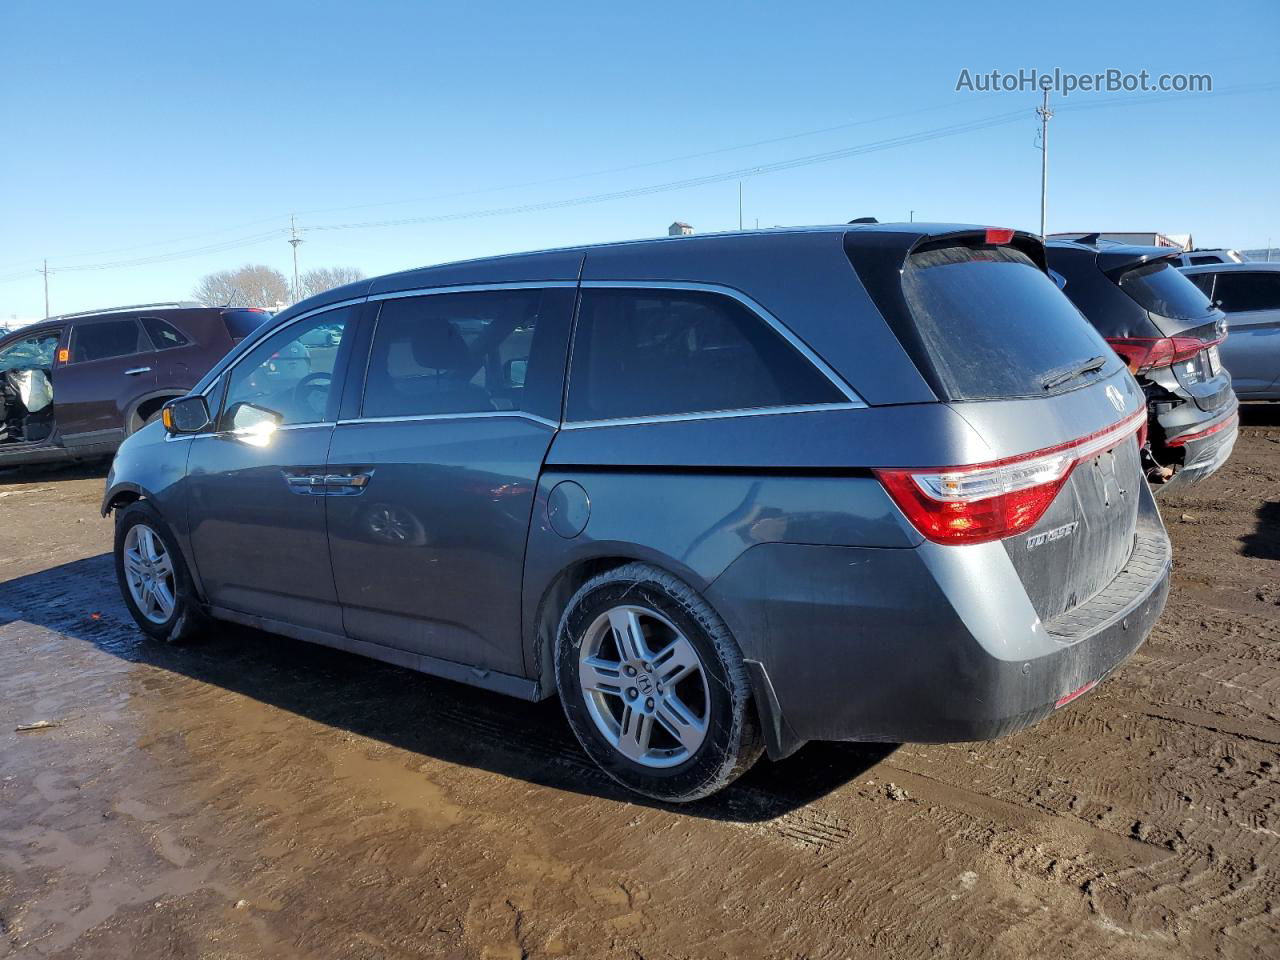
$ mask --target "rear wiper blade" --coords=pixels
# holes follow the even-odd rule
[[[1076,365],[1053,372],[1042,378],[1042,386],[1046,391],[1051,390],[1086,374],[1095,372],[1104,367],[1107,359],[1103,356],[1095,356]]]

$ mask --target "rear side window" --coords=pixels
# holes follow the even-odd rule
[[[151,348],[142,344],[140,327],[134,319],[95,322],[78,325],[73,330],[71,363],[84,362],[134,354]]]
[[[224,323],[231,338],[236,341],[242,340],[273,316],[270,312],[263,310],[235,309],[224,311],[222,315]]]
[[[1212,309],[1207,298],[1201,290],[1168,261],[1160,260],[1126,270],[1117,277],[1111,276],[1124,292],[1145,309],[1163,317],[1187,320],[1204,318]]]
[[[1229,313],[1262,310],[1280,310],[1280,274],[1238,273],[1219,273],[1214,295],[1221,303],[1222,309]]]
[[[587,289],[583,292],[572,360],[567,416],[571,420],[613,419],[842,402],[848,399],[811,362],[757,314],[731,297],[709,292],[666,290]]]
[[[1219,258],[1215,256],[1192,256],[1190,259],[1190,265],[1201,265],[1212,264],[1220,262]]]
[[[1106,362],[1102,374],[1112,373],[1121,364],[1104,341],[1053,282],[1026,255],[1010,247],[970,247],[954,245],[912,253],[903,274],[903,290],[921,343],[908,347],[918,365],[930,366],[946,400],[1044,396],[1056,373],[1101,356]]]
[[[142,318],[142,323],[156,349],[161,350],[182,346],[189,343],[189,339],[171,324],[161,318]]]
[[[362,415],[372,418],[522,410],[551,419],[559,419],[573,289],[551,288],[441,294],[391,299],[381,304],[371,349]]]

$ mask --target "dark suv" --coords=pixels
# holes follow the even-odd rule
[[[111,454],[125,437],[159,416],[163,404],[187,392],[230,349],[272,315],[267,311],[249,308],[209,308],[196,304],[162,303],[67,315],[29,325],[0,339],[0,466],[85,459]]]
[[[265,326],[116,453],[102,508],[116,514],[115,567],[125,602],[142,630],[159,639],[184,640],[209,616],[247,624],[532,700],[558,695],[583,749],[619,782],[654,797],[686,801],[721,788],[767,750],[781,758],[809,739],[944,741],[995,738],[1041,719],[1088,691],[1141,644],[1166,600],[1171,548],[1138,461],[1146,400],[1133,377],[1047,276],[1040,240],[1011,230],[916,224],[829,227],[673,238],[487,259],[366,280],[303,302]]]
[[[1178,270],[1178,252],[1168,248],[1051,240],[1046,248],[1051,274],[1078,308],[1125,361],[1145,392],[1149,411],[1148,440],[1143,452],[1146,475],[1159,492],[1206,479],[1230,457],[1238,432],[1238,402],[1232,388],[1232,373],[1225,368],[1220,352],[1228,331],[1225,314],[1213,306],[1208,297]]]

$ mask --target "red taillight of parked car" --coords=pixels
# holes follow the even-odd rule
[[[877,477],[910,522],[925,538],[940,544],[978,544],[1003,539],[1035,525],[1061,489],[1076,465],[1115,447],[1135,436],[1147,420],[1145,409],[1108,428],[1067,443],[992,462],[966,466],[875,470]]]
[[[1108,344],[1126,363],[1132,373],[1136,374],[1157,368],[1169,366],[1192,359],[1202,350],[1210,348],[1222,340],[1207,341],[1192,337],[1171,337],[1167,338],[1107,338]]]

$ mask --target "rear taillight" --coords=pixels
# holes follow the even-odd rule
[[[1108,345],[1125,361],[1131,372],[1136,374],[1157,368],[1169,366],[1192,359],[1201,351],[1221,342],[1221,340],[1204,341],[1193,337],[1173,337],[1169,338],[1107,338]]]
[[[882,485],[913,526],[930,541],[943,544],[977,544],[1003,539],[1035,525],[1050,505],[1077,464],[1124,443],[1145,425],[1146,413],[1144,409],[1109,428],[1063,444],[988,463],[953,467],[874,470]]]

